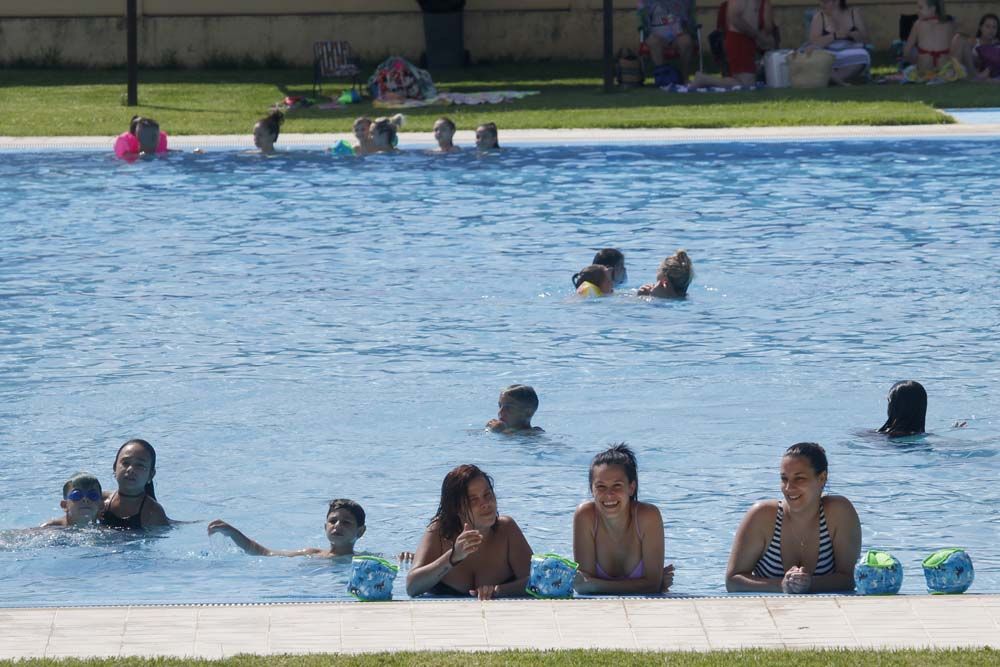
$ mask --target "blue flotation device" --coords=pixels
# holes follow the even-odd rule
[[[963,548],[946,548],[938,551],[927,557],[922,563],[926,580],[928,591],[935,594],[956,594],[965,592],[971,585],[974,579],[974,569],[971,559]]]
[[[533,554],[531,559],[529,580],[525,591],[530,595],[537,598],[568,598],[573,596],[573,583],[579,566],[576,562],[554,553]]]
[[[399,567],[393,563],[381,557],[364,555],[352,557],[352,571],[347,591],[360,601],[386,601],[392,599],[392,589]]]
[[[903,579],[903,569],[900,561],[887,551],[870,550],[865,557],[856,565],[854,574],[857,593],[863,595],[885,595],[896,594],[900,590]]]

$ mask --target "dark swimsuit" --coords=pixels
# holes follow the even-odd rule
[[[822,28],[821,35],[823,36],[831,34],[831,32],[827,30],[826,25],[825,16],[821,11],[821,20]],[[852,27],[848,30],[848,34],[853,31],[857,30],[855,18],[854,13],[854,9],[850,8],[850,13],[852,21]]]
[[[148,495],[144,494],[138,511],[134,514],[128,517],[120,517],[114,514],[109,511],[105,511],[100,520],[101,524],[110,528],[122,530],[143,530],[141,517],[145,502]],[[115,496],[118,495],[116,491]]]

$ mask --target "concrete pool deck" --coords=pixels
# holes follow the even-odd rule
[[[957,596],[764,596],[694,597],[473,601],[429,600],[370,603],[341,602],[294,604],[29,608],[0,608],[0,659],[80,657],[155,656],[222,658],[236,654],[335,653],[441,650],[564,649],[579,648],[663,651],[703,651],[748,648],[909,648],[1000,647],[1000,595],[965,595]]]
[[[1000,123],[960,123],[944,125],[767,127],[710,129],[568,129],[542,130],[500,130],[500,144],[580,144],[666,142],[727,142],[784,141],[931,138],[1000,138]],[[112,149],[114,136],[16,137],[0,136],[0,150],[93,149]],[[169,144],[172,148],[188,151],[195,148],[216,149],[253,148],[251,136],[247,135],[190,135],[170,137]],[[276,148],[330,146],[341,140],[353,142],[353,137],[346,133],[320,134],[289,134],[281,133]],[[425,149],[435,146],[430,132],[414,133],[400,132],[398,145],[403,149]],[[455,134],[455,145],[467,148],[474,145],[474,132],[460,131]]]

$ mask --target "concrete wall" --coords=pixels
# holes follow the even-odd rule
[[[265,58],[271,54],[296,65],[311,65],[311,43],[320,39],[346,39],[366,61],[376,61],[393,54],[416,60],[424,49],[422,16],[414,0],[140,0],[140,61],[146,65],[177,64],[196,67],[212,59]],[[600,59],[602,51],[602,0],[468,0],[465,16],[465,42],[474,60]],[[22,59],[101,67],[125,63],[124,0],[1,0],[0,5],[0,64]],[[915,12],[915,1],[856,0],[851,3],[862,11],[874,44],[885,49],[897,35],[899,14]],[[818,3],[798,0],[773,0],[785,47],[804,42],[804,12],[816,8]],[[637,45],[635,0],[615,0],[615,47]],[[963,30],[974,30],[980,15],[997,8],[985,2],[952,0],[947,6]],[[714,26],[719,0],[698,0],[698,17],[704,27],[705,39]]]

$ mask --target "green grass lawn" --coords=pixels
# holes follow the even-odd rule
[[[42,659],[13,662],[0,661],[0,665],[17,665],[21,667],[81,666],[94,667],[143,667],[150,665],[169,667],[192,665],[212,667],[362,667],[437,665],[460,667],[516,667],[520,666],[571,667],[586,665],[620,665],[639,666],[668,665],[680,667],[715,667],[735,665],[751,665],[765,667],[797,667],[803,665],[837,667],[983,667],[996,665],[1000,659],[1000,653],[990,649],[961,649],[963,650],[838,651],[745,650],[707,653],[598,651],[575,650],[569,651],[509,651],[485,653],[446,652],[420,653],[390,653],[350,656],[320,654],[297,656],[240,656],[218,661],[203,660],[130,658],[77,660],[73,659]]]
[[[893,125],[951,122],[936,108],[1000,106],[1000,87],[963,83],[936,86],[914,85],[864,85],[816,90],[781,89],[721,94],[703,93],[675,94],[648,87],[610,93],[602,92],[600,62],[477,65],[464,69],[432,73],[440,89],[463,92],[506,89],[541,90],[541,95],[501,105],[430,107],[406,110],[409,131],[430,131],[434,119],[446,113],[464,130],[483,122],[494,121],[503,129],[534,128],[698,128],[860,124]],[[113,135],[122,132],[134,113],[155,117],[169,134],[248,134],[255,120],[286,95],[311,95],[311,71],[307,69],[160,70],[140,71],[139,108],[124,107],[125,70],[0,69],[0,135],[15,136],[59,135]],[[355,116],[389,114],[365,101],[342,110],[307,110],[290,113],[284,132],[315,133],[348,131]]]

